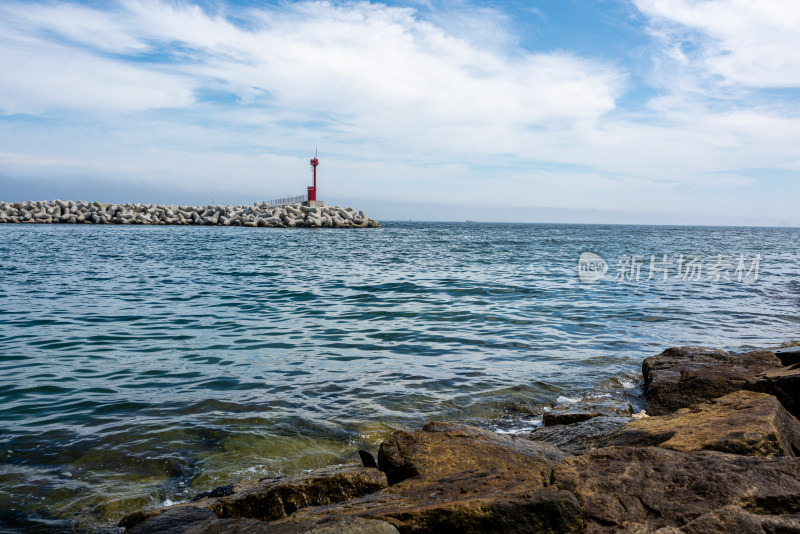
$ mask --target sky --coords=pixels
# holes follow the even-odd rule
[[[378,2],[173,0],[49,2],[3,0],[0,4],[0,196],[0,201],[60,199],[189,204],[243,204],[303,193],[312,180],[309,159],[319,149],[318,197],[327,203],[351,206],[379,219],[662,224],[800,225],[800,9],[795,0],[508,0],[504,2],[417,0]]]

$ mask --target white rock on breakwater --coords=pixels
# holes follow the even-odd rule
[[[273,207],[266,203],[255,203],[249,206],[187,206],[144,204],[114,204],[95,202],[51,200],[53,201],[0,202],[0,223],[98,224],[161,225],[207,225],[267,227],[371,228],[380,226],[379,222],[366,216],[363,211],[356,211],[351,208],[329,207],[311,207],[295,204]]]

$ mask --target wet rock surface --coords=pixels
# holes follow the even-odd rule
[[[200,494],[189,502],[175,507],[136,512],[128,515],[119,522],[120,526],[129,528],[169,510],[177,508],[202,508],[213,512],[217,518],[250,518],[265,521],[270,521],[283,518],[304,507],[324,505],[339,502],[375,492],[387,486],[386,475],[377,469],[351,465],[324,468],[304,474],[280,478],[246,482],[234,486],[232,490],[226,487]]]
[[[557,411],[545,412],[543,415],[543,425],[546,426],[565,425],[579,423],[593,418],[602,416],[603,414],[599,412],[574,410],[564,410],[562,411]]]
[[[609,435],[623,427],[631,421],[631,417],[620,417],[602,416],[566,426],[559,426],[544,427],[534,430],[528,435],[529,439],[550,443],[566,454],[572,455],[581,454],[602,446],[607,445]]]
[[[521,436],[501,434],[464,424],[433,422],[414,432],[396,431],[380,445],[377,468],[343,465],[292,477],[245,483],[200,494],[189,503],[131,514],[120,524],[135,533],[254,532],[293,534],[303,532],[331,534],[347,532],[369,534],[461,532],[465,533],[656,532],[661,534],[714,532],[749,533],[800,533],[800,434],[800,422],[786,409],[797,397],[789,386],[781,385],[786,401],[769,393],[749,390],[757,386],[778,391],[782,380],[794,379],[798,366],[784,367],[772,351],[757,351],[738,356],[708,348],[678,347],[646,360],[644,367],[654,409],[663,415],[632,414],[631,406],[598,411],[578,402],[556,413],[592,413],[592,417],[565,418]]]
[[[235,206],[210,205],[202,206],[189,206],[142,204],[115,204],[95,202],[53,200],[15,203],[0,202],[0,223],[75,224],[165,225],[206,225],[264,227],[371,228],[381,226],[378,222],[366,216],[363,212],[348,208],[321,206],[310,207],[297,204],[273,206],[266,202]]]
[[[743,354],[734,355],[718,349],[702,347],[677,347],[668,349],[662,353],[644,360],[642,368],[645,382],[646,410],[649,415],[664,415],[700,402],[720,397],[744,388],[748,380],[760,374],[782,368],[781,360],[772,351],[755,351]]]
[[[630,417],[633,413],[633,408],[630,402],[603,396],[595,397],[589,396],[550,408],[546,408],[543,414],[543,425],[548,426],[578,423],[596,417],[607,416],[616,417],[614,416]]]

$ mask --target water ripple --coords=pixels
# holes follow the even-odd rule
[[[506,432],[534,424],[529,415],[560,398],[586,391],[623,392],[636,385],[641,359],[674,344],[705,344],[738,351],[800,337],[800,231],[790,229],[396,223],[374,231],[350,232],[202,227],[91,227],[1,225],[0,229],[0,362],[0,405],[4,423],[0,439],[0,520],[21,531],[92,529],[112,524],[126,511],[186,497],[232,479],[289,473],[351,458],[358,447],[373,448],[394,429],[415,427],[431,417],[494,422]],[[660,281],[579,283],[576,260],[584,250],[600,254],[614,267],[619,255],[763,255],[760,278],[756,283]]]

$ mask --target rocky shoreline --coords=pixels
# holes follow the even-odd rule
[[[524,435],[506,435],[459,423],[433,422],[416,432],[396,431],[381,444],[376,458],[362,450],[363,465],[340,465],[294,476],[241,483],[198,494],[190,502],[128,514],[119,524],[132,534],[161,533],[349,533],[486,532],[507,533],[616,532],[673,534],[718,532],[755,533],[800,532],[800,346],[735,354],[704,347],[676,347],[646,359],[643,364],[645,411],[634,414],[629,404],[581,404],[547,413],[542,427]]]
[[[368,228],[380,227],[379,222],[368,217],[362,212],[349,208],[292,204],[281,206],[271,206],[266,202],[245,206],[187,206],[144,204],[114,204],[95,202],[51,200],[10,203],[0,201],[0,223],[90,224],[155,225],[210,225],[256,227]]]

